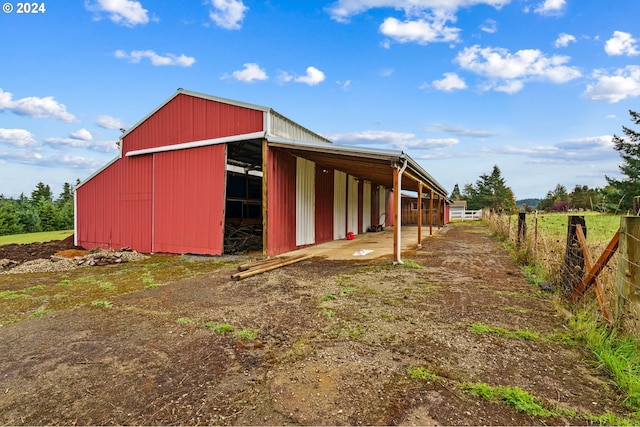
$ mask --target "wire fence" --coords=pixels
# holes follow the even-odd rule
[[[544,280],[560,289],[564,296],[578,305],[591,306],[593,300],[597,299],[604,319],[621,327],[627,332],[640,338],[640,217],[618,217],[607,215],[566,215],[533,213],[513,216],[487,213],[483,218],[500,238],[507,240],[515,247],[518,261],[526,265],[538,265],[546,272]]]

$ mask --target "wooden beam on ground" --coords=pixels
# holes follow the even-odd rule
[[[613,324],[613,318],[609,309],[602,287],[594,277],[593,282],[596,296],[600,306],[602,314],[609,324]],[[576,224],[576,234],[578,238],[578,241],[583,252],[585,261],[585,265],[588,271],[592,269],[594,264],[588,247],[584,233],[580,224]]]
[[[266,264],[261,266],[259,264],[256,268],[233,274],[231,278],[235,280],[241,280],[255,275],[260,274],[285,266],[299,262],[313,257],[313,255],[308,254],[306,255],[298,255],[290,258],[284,259],[279,262]]]
[[[618,229],[605,249],[596,262],[590,267],[582,282],[572,295],[574,300],[580,297],[588,288],[592,284],[608,262],[615,253],[619,244],[620,230]]]
[[[267,264],[276,263],[281,261],[285,258],[266,258],[262,259],[253,261],[243,264],[239,265],[237,268],[238,271],[245,271],[247,270],[256,268],[258,266],[263,266]]]

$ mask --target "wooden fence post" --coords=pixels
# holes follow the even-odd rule
[[[616,317],[624,330],[637,336],[640,336],[640,216],[635,216],[631,217],[621,217],[620,232],[620,240],[618,248],[618,268],[616,280],[617,298],[618,300]]]
[[[638,216],[640,216],[640,196],[637,196],[633,198],[633,215]]]
[[[563,290],[565,297],[570,297],[581,283],[584,271],[585,260],[581,249],[579,243],[576,230],[576,225],[580,223],[585,236],[587,235],[587,229],[585,223],[584,216],[569,216],[568,221],[567,240],[564,266],[563,270],[562,279]]]
[[[517,244],[517,248],[519,249],[521,244],[526,238],[527,227],[526,222],[526,212],[522,212],[518,214],[518,221]]]

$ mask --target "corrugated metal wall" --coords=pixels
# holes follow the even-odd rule
[[[270,128],[269,130],[272,135],[300,141],[323,142],[329,144],[327,140],[312,132],[295,123],[281,115],[273,111],[269,113]]]
[[[346,237],[347,219],[347,174],[336,170],[334,173],[334,185],[333,216],[333,240],[343,239]]]
[[[362,208],[363,212],[362,217],[362,230],[365,232],[370,228],[371,224],[371,182],[367,181],[363,181],[363,197]]]
[[[255,132],[264,130],[264,113],[261,111],[191,96],[184,94],[179,94],[158,110],[146,120],[124,137],[123,146],[123,155],[130,151],[228,136]]]
[[[153,182],[154,192],[154,215],[153,252],[212,254],[219,255],[223,253],[223,243],[226,167],[226,144],[154,154],[154,178]]]
[[[315,243],[315,163],[298,157],[296,163],[296,246],[310,245]]]
[[[152,216],[151,205],[151,180],[152,160],[150,156],[142,158],[125,158],[117,160],[77,190],[76,196],[77,202],[77,239],[78,245],[89,249],[97,247],[119,249],[123,247],[129,247],[142,252],[151,252],[151,220]]]
[[[318,166],[316,167],[315,214],[315,235],[316,243],[322,243],[333,240],[334,222],[334,170]]]
[[[268,153],[267,191],[268,195],[267,209],[268,213],[267,226],[268,230],[267,255],[274,256],[296,249],[296,158],[285,152],[269,148]]]
[[[354,234],[358,234],[358,222],[359,217],[358,213],[359,209],[358,197],[359,193],[359,184],[357,178],[349,174],[348,178],[347,199],[347,230],[354,233]]]

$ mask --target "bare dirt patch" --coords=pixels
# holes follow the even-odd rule
[[[447,233],[426,240],[424,248],[404,257],[422,268],[392,265],[388,259],[356,262],[311,259],[238,282],[230,279],[234,267],[224,267],[214,272],[110,298],[111,307],[82,304],[0,327],[0,423],[19,425],[121,424],[310,425],[542,425],[588,424],[586,415],[625,414],[620,395],[578,344],[552,338],[569,334],[550,297],[528,282],[514,262],[480,223],[450,226]],[[543,417],[520,412],[502,402],[494,402],[472,395],[463,385],[475,383],[519,387],[534,396],[554,414]],[[501,334],[473,332],[473,324],[535,333],[538,338],[520,339]],[[418,366],[436,375],[430,379],[412,378],[407,371]],[[253,339],[237,332],[256,332]],[[227,334],[214,327],[226,324]]]

